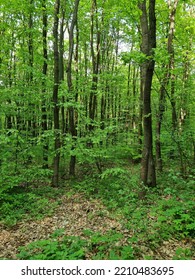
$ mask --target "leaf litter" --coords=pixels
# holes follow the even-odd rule
[[[116,232],[120,233],[124,236],[120,242],[120,246],[124,246],[127,245],[129,238],[133,237],[134,232],[125,228],[124,227],[124,218],[122,222],[120,217],[113,218],[113,216],[99,200],[95,199],[87,200],[83,194],[78,193],[69,197],[65,195],[61,198],[61,204],[56,210],[53,216],[46,217],[41,220],[35,220],[18,222],[15,226],[8,228],[2,224],[0,224],[0,259],[9,259],[16,260],[19,252],[19,247],[27,245],[32,242],[44,239],[48,239],[52,233],[59,229],[64,230],[63,234],[67,236],[77,236],[81,238],[86,238],[84,235],[84,230],[88,230],[105,234],[111,230],[115,230]],[[175,239],[171,239],[167,241],[162,241],[161,246],[154,250],[150,248],[149,244],[144,244],[141,240],[135,245],[139,246],[139,254],[136,259],[143,259],[147,256],[149,256],[153,259],[172,259],[174,256],[177,248],[191,249],[195,247],[195,243],[190,240],[186,241],[186,240],[179,241]],[[86,259],[89,259],[93,257],[90,253]]]

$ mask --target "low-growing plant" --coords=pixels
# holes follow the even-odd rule
[[[85,239],[81,239],[80,237],[72,236],[64,236],[64,229],[58,229],[52,234],[51,234],[49,239],[45,240],[41,240],[33,242],[28,245],[19,248],[19,253],[17,256],[18,259],[33,260],[70,260],[85,259],[87,255],[91,255],[94,260],[108,259],[112,260],[117,259],[122,259],[126,260],[130,259],[134,259],[134,251],[131,245],[127,245],[123,246],[119,244],[123,236],[121,234],[114,231],[109,232],[106,234],[102,234],[98,232],[93,232],[90,230],[84,230]]]
[[[102,234],[98,232],[93,232],[89,230],[85,230],[84,233],[86,236],[90,237],[88,246],[88,250],[92,256],[93,260],[103,260],[107,259],[111,260],[122,259],[126,260],[129,259],[134,259],[134,251],[131,245],[122,245],[121,242],[123,235],[113,230],[106,233],[107,234]]]
[[[156,221],[154,224],[154,228],[159,232],[160,236],[164,239],[168,239],[173,235],[178,238],[190,237],[194,238],[195,234],[195,225],[194,220],[195,210],[193,201],[180,201],[175,196],[171,198],[159,201],[156,207],[153,207],[151,215],[156,215]]]
[[[37,188],[29,188],[20,186],[22,187],[16,187],[5,192],[1,195],[0,202],[0,221],[4,223],[4,224],[8,226],[12,226],[16,224],[19,220],[24,219],[40,219],[47,215],[51,215],[58,205],[58,200],[54,201],[49,200],[52,192],[55,198],[55,190],[52,191],[52,188],[48,187],[43,188],[44,192],[43,190],[39,192]]]
[[[192,251],[188,248],[178,248],[179,249],[176,249],[174,257],[173,255],[173,260],[188,260],[192,259]]]
[[[56,233],[52,239],[35,241],[28,245],[24,247],[20,247],[19,250],[20,251],[18,255],[17,254],[18,259],[25,260],[74,260],[85,259],[85,250],[84,250],[86,243],[86,241],[74,236],[64,236],[62,239],[58,240],[59,233]]]

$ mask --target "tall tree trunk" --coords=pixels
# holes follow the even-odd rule
[[[142,66],[145,72],[144,82],[143,87],[143,116],[144,138],[144,144],[142,156],[141,167],[141,179],[144,185],[151,186],[156,186],[156,176],[154,160],[153,155],[153,148],[152,125],[151,97],[152,80],[154,69],[154,65],[155,63],[153,58],[153,50],[156,46],[156,28],[155,5],[155,0],[149,0],[149,15],[147,15],[146,0],[145,0],[139,4],[139,6],[142,12],[141,19],[142,43],[142,51],[146,56],[146,60]]]
[[[100,55],[100,33],[98,25],[97,5],[97,1],[96,0],[92,0],[91,17],[91,51],[92,61],[93,73],[91,90],[90,94],[89,105],[89,117],[91,121],[91,123],[89,127],[89,131],[94,129],[94,125],[93,123],[95,119],[95,114],[97,107],[97,95],[98,75],[99,71]],[[94,19],[95,17],[96,31],[96,50],[94,47]]]
[[[174,132],[177,126],[177,115],[176,110],[175,91],[175,75],[173,72],[175,67],[174,64],[174,49],[173,42],[175,27],[175,18],[176,10],[179,0],[168,0],[168,5],[170,10],[171,8],[172,12],[170,14],[170,27],[168,41],[168,51],[170,55],[169,67],[170,71],[171,87],[171,94],[170,99],[171,97],[172,113],[172,128]]]
[[[29,64],[28,83],[30,88],[32,87],[33,83],[33,70],[34,58],[33,39],[33,14],[34,0],[29,0],[29,10],[28,29],[28,46],[29,60]],[[35,110],[35,106],[32,102],[31,99],[29,103],[30,114],[28,122],[28,129],[30,133],[34,138],[36,135],[36,129]],[[31,96],[30,98],[32,98]]]
[[[70,95],[72,99],[72,101],[75,101],[76,96],[74,92],[72,80],[72,62],[73,58],[74,42],[74,28],[77,23],[77,18],[78,8],[80,0],[75,0],[74,4],[74,8],[73,15],[69,32],[69,52],[68,63],[66,73],[67,71],[67,76],[68,90]],[[69,125],[73,143],[72,146],[72,150],[76,149],[75,148],[75,144],[77,135],[77,132],[75,124],[75,113],[74,108],[71,104],[68,109],[69,117]],[[75,155],[71,155],[70,163],[69,168],[69,173],[71,176],[75,176],[75,171],[76,157]]]
[[[65,12],[66,0],[65,2],[64,0],[63,5],[61,5],[61,18],[60,27],[59,44],[59,82],[63,82],[64,80],[64,38],[65,30],[67,29],[64,29],[65,21]],[[61,113],[61,129],[63,136],[66,132],[66,128],[65,115],[65,110],[64,105],[65,101],[65,97],[63,94],[62,98]]]
[[[132,120],[131,118],[132,126],[132,131],[135,132],[137,127],[136,118],[137,120],[136,115],[136,98],[137,88],[137,84],[136,82],[139,74],[138,70],[134,65],[133,70],[133,75],[132,80],[133,78],[132,85],[132,94],[133,92],[132,101]]]
[[[140,87],[139,106],[139,119],[138,132],[139,150],[139,155],[141,158],[142,154],[143,138],[143,101],[144,91],[144,87],[146,72],[146,64],[144,63],[142,63],[140,67]],[[139,32],[145,34],[147,34],[148,30],[147,32],[148,25],[147,16],[145,19],[142,14],[142,16],[141,20],[144,21],[142,25],[141,31],[139,28]],[[144,53],[147,52],[147,46],[142,43],[140,47],[140,51]],[[139,8],[141,9],[141,4],[139,4]],[[142,38],[141,38],[143,42],[143,36],[141,35]]]
[[[33,79],[33,59],[34,55],[33,48],[33,37],[32,33],[33,29],[33,9],[32,11],[33,4],[33,0],[30,0],[29,7],[29,11],[30,9],[29,13],[28,28],[29,28],[28,33],[28,44],[29,60],[29,68],[30,66],[29,73],[29,83],[32,83]]]
[[[165,109],[166,95],[167,91],[167,87],[171,77],[171,95],[170,99],[172,107],[172,126],[175,131],[177,119],[176,112],[174,96],[174,76],[172,76],[171,71],[173,70],[174,66],[174,51],[173,42],[175,30],[175,17],[178,0],[174,0],[173,6],[170,0],[168,2],[168,6],[170,11],[169,18],[169,28],[168,32],[167,51],[169,55],[169,61],[167,65],[166,64],[166,69],[160,88],[159,107],[158,111],[156,127],[156,159],[157,169],[162,172],[163,167],[161,151],[161,129],[163,117]]]
[[[47,28],[48,24],[47,17],[46,4],[46,0],[43,0],[42,3],[42,19],[43,27],[42,31],[43,49],[43,57],[44,59],[42,71],[43,76],[42,85],[42,104],[41,108],[42,112],[42,128],[43,134],[46,130],[47,132],[47,113],[46,106],[47,108],[46,100],[46,96],[45,98],[46,92],[46,80],[48,64],[47,61],[48,57],[47,44]],[[48,168],[48,141],[47,137],[44,141],[43,146],[43,168]]]
[[[11,35],[11,41],[12,49],[10,51],[10,59],[8,65],[9,72],[8,73],[8,82],[7,86],[9,86],[11,88],[13,85],[14,79],[15,81],[14,75],[13,73],[16,66],[15,65],[16,61],[15,60],[14,54],[15,42],[15,35],[13,30],[13,33]],[[5,121],[6,125],[4,126],[8,129],[11,129],[13,126],[13,118],[9,112],[7,115],[6,113],[6,117]],[[7,101],[11,108],[12,104],[10,97]],[[15,82],[16,84],[16,81]]]
[[[54,11],[54,16],[53,35],[54,39],[53,43],[54,47],[53,46],[54,52],[54,76],[53,97],[53,105],[54,125],[54,134],[55,140],[54,138],[55,145],[54,147],[55,153],[53,161],[53,173],[52,184],[54,187],[58,187],[59,183],[59,172],[60,154],[59,150],[60,146],[59,117],[58,95],[59,83],[59,46],[58,48],[59,40],[58,36],[59,16],[60,0],[56,0],[55,2]]]

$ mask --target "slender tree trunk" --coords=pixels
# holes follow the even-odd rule
[[[53,165],[54,171],[52,180],[52,184],[55,188],[59,186],[59,172],[60,154],[59,150],[60,146],[59,117],[58,95],[59,81],[59,49],[58,45],[59,43],[58,36],[59,16],[60,0],[56,0],[55,2],[54,11],[54,22],[53,31],[54,43],[53,41],[54,49],[54,76],[53,97],[53,105],[54,125],[54,138],[55,136],[54,143],[55,141],[54,147],[55,153],[53,161]]]
[[[143,138],[143,106],[144,88],[146,72],[146,64],[144,63],[142,63],[140,67],[140,87],[139,106],[139,119],[138,132],[139,150],[139,155],[141,158],[142,154]],[[145,19],[142,14],[141,20],[143,21],[143,22],[141,30],[139,30],[140,33],[147,34],[147,28],[148,24],[147,17]],[[140,47],[140,51],[144,53],[147,52],[147,45],[145,45],[142,43]],[[141,4],[139,5],[141,9]],[[142,40],[143,42],[143,37]]]
[[[11,37],[11,42],[12,48],[10,52],[10,57],[8,65],[9,72],[8,73],[8,82],[7,87],[8,85],[10,89],[13,85],[13,83],[15,79],[13,73],[16,66],[15,65],[16,62],[14,56],[15,40],[14,36],[15,37],[14,31],[13,30]],[[13,126],[13,119],[10,113],[8,113],[7,115],[6,113],[5,126],[7,129],[11,129]],[[7,101],[10,107],[12,103],[10,97]]]
[[[77,18],[78,8],[80,0],[75,0],[74,5],[74,9],[69,34],[69,53],[67,69],[66,68],[67,76],[68,90],[72,99],[72,101],[76,101],[75,100],[76,94],[75,96],[72,80],[72,62],[73,58],[74,40],[74,28],[77,23]],[[73,143],[71,149],[74,150],[75,148],[77,133],[75,122],[75,113],[74,108],[75,107],[71,106],[68,108],[69,118],[69,125]],[[75,176],[76,155],[71,155],[69,167],[69,173],[71,176]]]
[[[173,72],[175,67],[174,64],[174,50],[173,41],[175,30],[175,16],[177,7],[179,0],[168,0],[168,5],[170,10],[171,8],[170,19],[170,27],[168,41],[168,51],[170,55],[169,69],[170,69],[171,88],[171,94],[170,99],[171,97],[172,113],[172,127],[173,131],[175,131],[177,127],[177,116],[176,109],[175,90],[175,75]]]
[[[155,5],[155,0],[149,0],[149,15],[147,15],[146,4],[146,0],[144,0],[139,6],[142,12],[141,20],[142,42],[142,49],[143,53],[147,56],[147,60],[143,64],[145,75],[143,87],[144,87],[143,92],[143,116],[144,138],[144,144],[142,156],[141,167],[141,179],[144,185],[151,186],[156,186],[156,176],[154,160],[153,155],[153,147],[152,126],[152,122],[151,99],[151,95],[152,79],[154,70],[154,66],[155,62],[154,62],[153,58],[148,58],[153,56],[153,50],[156,46],[156,28]]]
[[[91,52],[92,60],[93,74],[91,90],[90,94],[89,105],[89,116],[91,120],[91,123],[89,127],[89,131],[94,129],[94,125],[93,123],[95,119],[95,115],[97,107],[97,94],[98,76],[99,72],[100,54],[100,33],[98,25],[97,7],[97,3],[96,0],[92,0],[91,17]],[[95,16],[96,32],[97,35],[96,40],[96,49],[94,49],[94,18]]]
[[[33,14],[34,0],[30,0],[29,3],[29,10],[28,29],[28,44],[29,62],[28,83],[31,88],[33,84],[33,70],[34,58],[33,33]],[[29,103],[30,114],[28,122],[28,129],[29,131],[32,135],[34,138],[36,135],[36,129],[35,110],[35,105],[34,105],[31,100]]]
[[[65,29],[64,31],[65,19],[65,10],[66,0],[65,2],[64,0],[63,5],[61,5],[61,18],[60,27],[59,44],[59,81],[61,84],[64,80],[64,37]],[[65,135],[66,130],[65,113],[64,102],[65,104],[65,97],[63,94],[62,98],[61,113],[61,130],[63,135]]]
[[[33,38],[32,34],[33,28],[33,15],[32,10],[33,4],[33,0],[30,0],[30,9],[28,25],[29,30],[28,31],[28,44],[29,60],[29,68],[30,66],[29,75],[29,83],[32,83],[33,79],[33,61],[34,57],[33,46]]]
[[[171,72],[174,68],[174,51],[173,42],[175,30],[175,17],[178,0],[174,0],[173,7],[171,1],[169,0],[168,3],[169,8],[170,12],[169,17],[169,28],[168,32],[167,51],[169,55],[169,61],[167,65],[166,64],[166,69],[160,88],[159,106],[157,118],[156,129],[156,159],[157,169],[162,172],[163,167],[161,151],[161,129],[163,117],[165,109],[166,96],[167,90],[166,90],[171,78],[171,95],[170,99],[172,106],[172,122],[173,130],[175,130],[177,121],[176,111],[174,97],[174,75],[173,78]]]
[[[132,86],[132,94],[133,92],[132,99],[132,120],[131,118],[132,126],[132,130],[135,132],[137,126],[136,119],[136,103],[135,105],[136,100],[137,86],[137,82],[136,84],[137,78],[137,77],[139,73],[134,65],[133,70],[133,75],[132,79],[133,77]]]
[[[42,85],[42,104],[41,108],[42,112],[42,128],[43,134],[46,130],[47,132],[47,111],[46,106],[47,108],[46,100],[46,96],[45,98],[46,92],[46,80],[48,64],[47,62],[48,58],[47,43],[47,28],[48,24],[47,17],[46,4],[46,0],[43,0],[42,3],[42,12],[43,10],[42,16],[43,30],[42,28],[43,52],[43,57],[44,59],[42,71],[43,76]],[[43,145],[43,168],[48,168],[48,139],[45,139]]]

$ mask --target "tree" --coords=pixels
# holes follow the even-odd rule
[[[80,0],[75,0],[74,7],[73,16],[72,14],[72,19],[69,32],[69,52],[67,68],[66,70],[67,74],[67,80],[68,88],[69,96],[70,94],[72,100],[69,100],[70,103],[76,101],[74,97],[75,97],[72,80],[72,65],[74,42],[74,30],[75,26],[77,23],[77,18],[78,8]],[[75,113],[73,105],[70,105],[68,110],[69,116],[69,123],[70,131],[72,138],[73,142],[72,149],[73,151],[76,139],[77,133],[75,123]],[[73,176],[75,175],[75,171],[76,157],[75,155],[71,155],[70,163],[69,168],[69,174]]]
[[[42,127],[43,133],[47,131],[47,112],[46,108],[47,104],[46,105],[46,100],[45,96],[47,91],[46,85],[46,81],[48,65],[48,59],[47,40],[47,36],[48,22],[46,6],[46,0],[43,0],[42,3],[42,19],[43,27],[42,31],[43,49],[43,60],[44,58],[42,69],[43,76],[42,83],[42,102],[41,106],[42,114]],[[43,168],[48,168],[48,140],[46,139],[43,144]]]
[[[104,172],[109,160],[114,161],[116,154],[121,156],[121,162],[126,157],[130,158],[131,163],[139,163],[142,155],[141,168],[141,179],[144,184],[150,186],[156,184],[153,150],[153,133],[156,133],[156,163],[158,170],[162,170],[162,158],[164,168],[166,168],[166,160],[173,151],[173,164],[178,161],[181,167],[181,172],[187,174],[191,167],[194,154],[195,141],[193,132],[194,128],[193,114],[194,100],[194,8],[191,0],[181,1],[176,0],[160,1],[145,0],[141,1],[116,0],[108,1],[104,0],[78,1],[42,0],[8,1],[2,0],[1,10],[2,22],[0,29],[1,36],[0,53],[0,110],[0,126],[4,141],[0,153],[3,169],[8,161],[13,164],[11,168],[6,167],[2,178],[7,173],[16,178],[18,173],[25,182],[39,174],[53,173],[52,186],[59,186],[60,168],[71,175],[75,175],[77,161],[78,167],[84,163],[91,167],[98,166],[98,172]]]
[[[174,67],[174,51],[173,42],[175,30],[175,16],[178,3],[178,0],[173,1],[175,2],[168,1],[168,7],[170,12],[169,17],[169,25],[167,37],[167,51],[169,58],[168,57],[168,62],[165,66],[164,64],[165,71],[164,76],[162,79],[160,87],[159,106],[156,125],[156,158],[157,170],[162,171],[163,166],[162,162],[161,143],[161,128],[165,109],[166,95],[168,95],[169,96],[172,107],[172,125],[174,130],[176,127],[177,120],[175,104],[174,89],[174,73],[173,75]],[[168,93],[168,91],[167,87],[170,81],[171,79],[171,97]]]
[[[139,3],[139,7],[142,13],[140,20],[141,22],[142,43],[141,48],[142,51],[145,56],[145,60],[142,65],[142,73],[143,93],[143,119],[144,137],[142,158],[141,165],[141,179],[144,185],[151,186],[156,186],[156,180],[155,165],[153,155],[153,148],[152,125],[151,97],[152,80],[154,71],[154,63],[155,65],[154,56],[154,49],[156,46],[156,28],[155,5],[155,0],[149,0],[149,14],[147,14],[146,0]]]
[[[55,148],[54,149],[55,153],[53,161],[53,169],[54,171],[52,180],[52,184],[54,187],[58,187],[59,183],[59,172],[60,154],[60,150],[59,152],[60,146],[60,133],[59,128],[60,130],[59,119],[59,108],[58,99],[59,79],[59,37],[58,32],[59,22],[59,18],[60,0],[55,0],[54,13],[53,35],[54,40],[53,42],[54,62],[54,75],[53,96],[53,106],[54,126],[54,135],[55,139],[54,140],[55,144]]]

